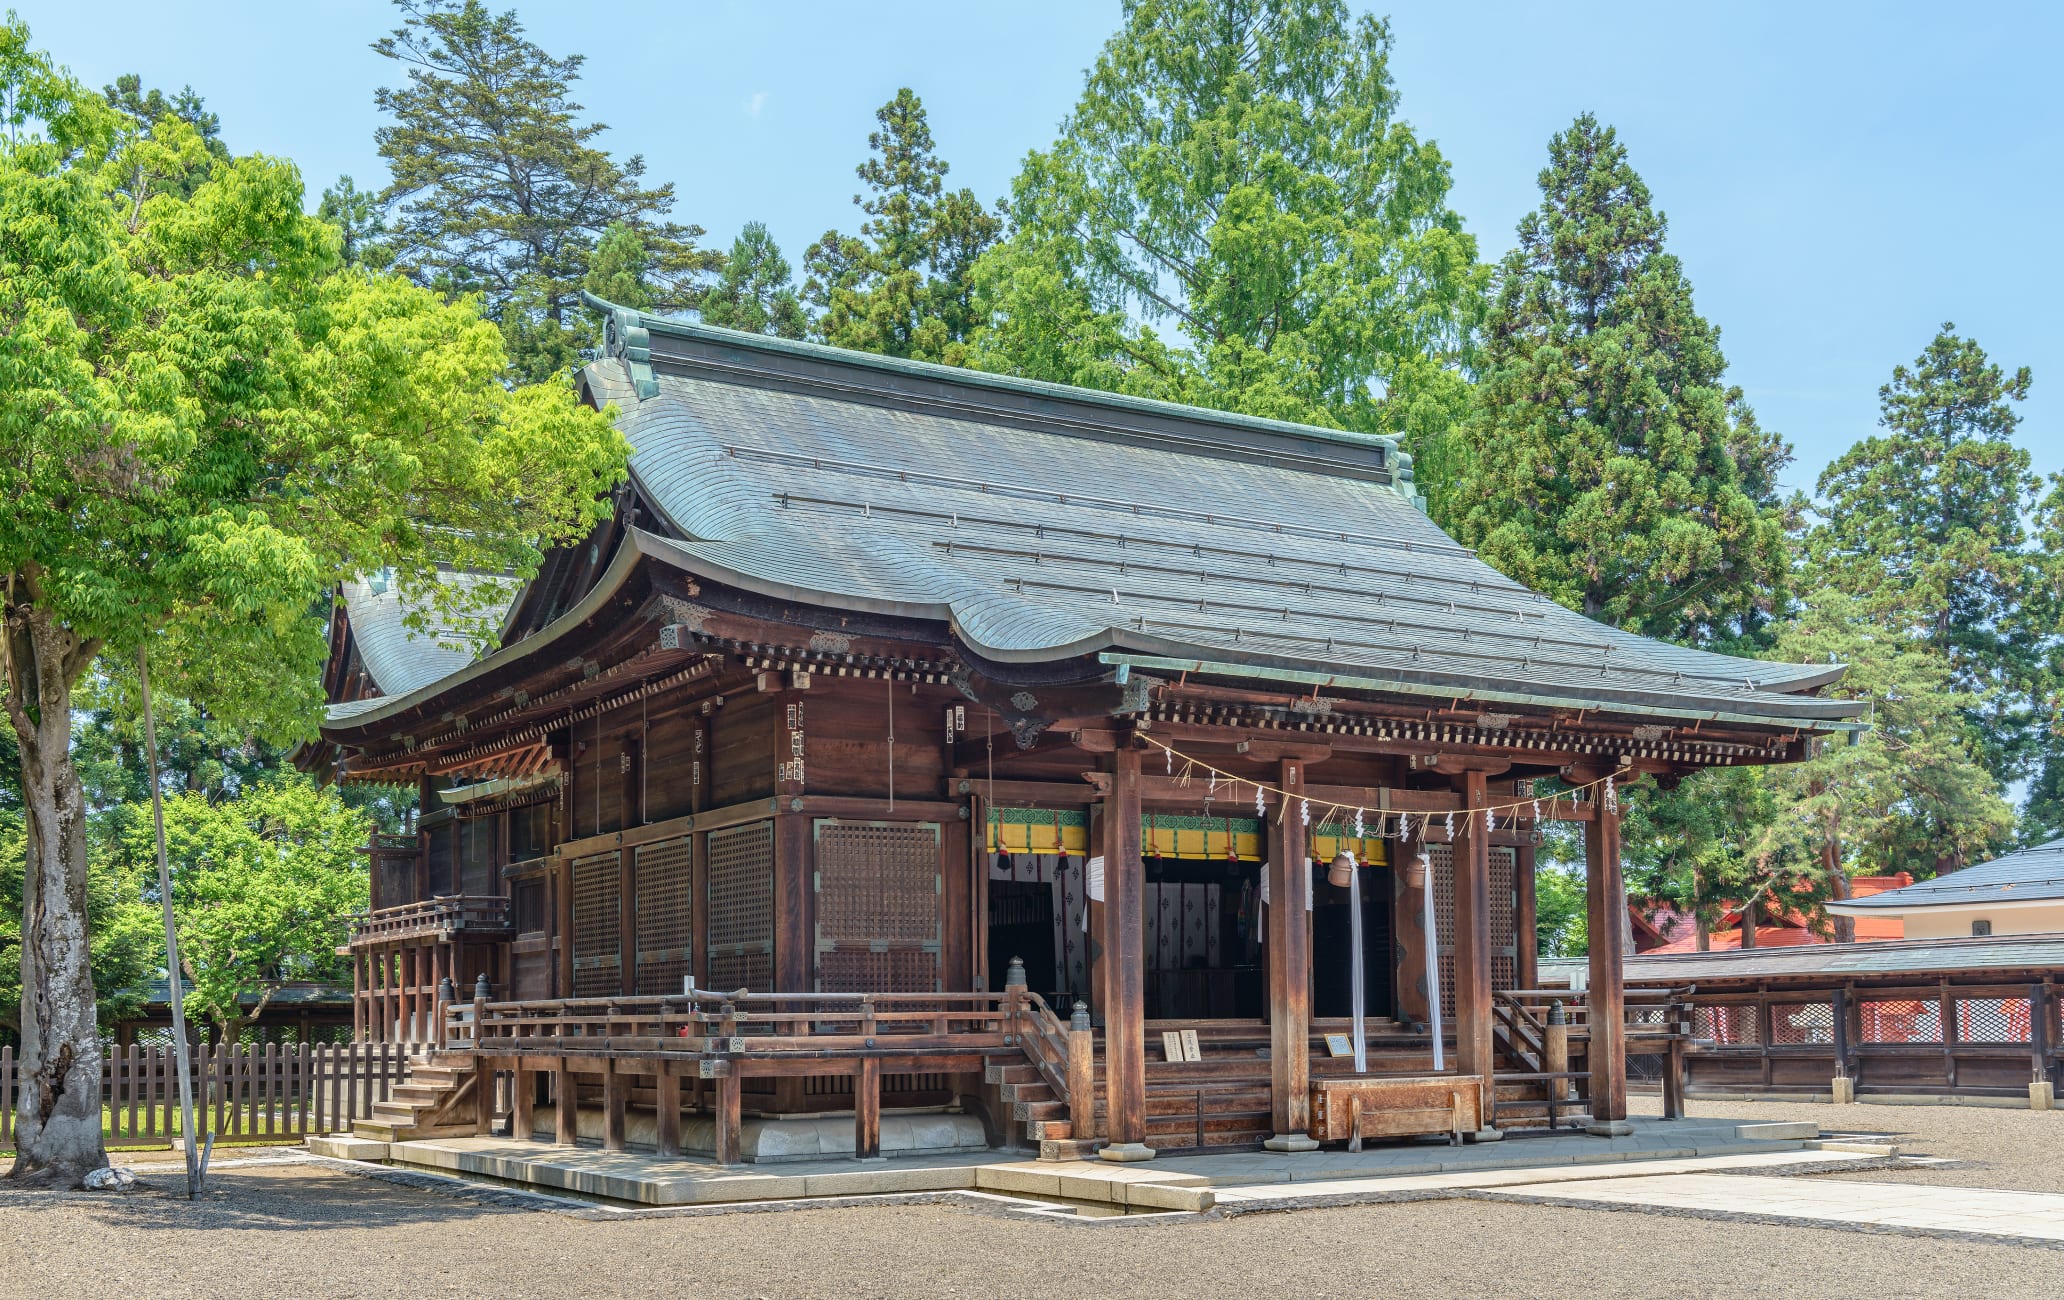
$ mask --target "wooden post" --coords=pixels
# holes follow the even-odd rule
[[[1584,823],[1587,872],[1587,918],[1589,938],[1589,972],[1587,1007],[1592,1131],[1603,1136],[1628,1133],[1626,1092],[1624,1018],[1624,969],[1625,899],[1621,862],[1617,801],[1599,791],[1592,796],[1596,819]]]
[[[367,1034],[368,1008],[366,1000],[365,959],[363,953],[352,953],[350,960],[352,974],[353,1042],[365,1041]]]
[[[718,1164],[737,1165],[741,1160],[742,1116],[741,1078],[730,1068],[716,1080],[716,1098],[714,1155]],[[735,1064],[726,1062],[728,1068]]]
[[[1095,1136],[1094,1055],[1094,1032],[1087,1028],[1073,1028],[1072,1023],[1068,1035],[1067,1083],[1070,1112],[1070,1138],[1076,1141],[1092,1140]]]
[[[1480,771],[1466,771],[1458,782],[1464,806],[1459,815],[1453,847],[1455,982],[1454,993],[1458,1071],[1482,1079],[1485,1085],[1485,1126],[1489,1128],[1493,1115],[1490,1104],[1494,1094],[1495,1056],[1492,1014],[1489,858],[1490,845],[1481,810],[1487,802],[1486,775]]]
[[[626,1142],[626,1118],[629,1082],[628,1077],[619,1071],[614,1060],[609,1060],[604,1075],[604,1150],[614,1152],[624,1151]]]
[[[1113,755],[1113,792],[1105,829],[1105,866],[1104,873],[1106,1090],[1109,1143],[1099,1154],[1109,1161],[1149,1160],[1154,1152],[1146,1146],[1144,990],[1144,869],[1141,854],[1141,756],[1137,749],[1122,748]]]
[[[512,1090],[511,1103],[512,1107],[511,1136],[519,1140],[530,1141],[534,1135],[537,1076],[524,1066],[525,1058],[519,1056],[513,1059]]]
[[[1515,848],[1515,908],[1514,913],[1515,981],[1520,989],[1535,989],[1539,987],[1538,976],[1539,945],[1536,882],[1536,848],[1529,841]],[[1537,823],[1527,823],[1529,840],[1537,828]]]
[[[679,1156],[681,1152],[681,1095],[680,1076],[669,1071],[663,1061],[658,1067],[661,1072],[656,1079],[656,1149],[661,1156]]]
[[[577,1089],[573,1074],[564,1058],[560,1058],[554,1071],[555,1143],[562,1145],[575,1145],[578,1136],[577,1113]]]
[[[1308,1152],[1318,1145],[1309,1135],[1310,924],[1306,829],[1303,812],[1304,761],[1286,758],[1279,767],[1280,787],[1288,792],[1269,827],[1269,895],[1266,920],[1270,1037],[1271,1119],[1273,1134],[1264,1144],[1271,1150]]]
[[[880,1063],[878,1058],[870,1056],[859,1060],[854,1077],[855,1155],[857,1159],[870,1160],[880,1158]]]
[[[1421,832],[1405,826],[1405,837],[1398,840],[1393,871],[1393,930],[1396,950],[1395,986],[1398,1017],[1411,1024],[1431,1025],[1432,1013],[1428,1001],[1429,992],[1427,939],[1423,925],[1425,890],[1432,887],[1432,871],[1429,865],[1423,884],[1415,889],[1406,882],[1408,867],[1422,852]]]

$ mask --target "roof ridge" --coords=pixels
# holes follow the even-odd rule
[[[812,359],[912,376],[958,385],[1075,402],[1141,414],[1160,415],[1197,423],[1307,438],[1362,450],[1383,449],[1401,486],[1413,484],[1412,455],[1401,448],[1397,437],[1270,418],[969,368],[895,357],[803,340],[792,340],[625,308],[583,289],[582,302],[604,313],[610,327],[605,334],[605,352],[629,362],[640,398],[656,395],[645,388],[652,383],[650,335],[654,332],[790,357]]]

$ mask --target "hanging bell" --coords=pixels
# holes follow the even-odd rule
[[[1407,889],[1422,889],[1426,885],[1428,870],[1428,859],[1423,851],[1406,862],[1404,869],[1404,879]]]
[[[1330,864],[1327,878],[1330,885],[1341,888],[1346,888],[1352,883],[1353,873],[1357,865],[1354,855],[1350,851],[1342,850],[1335,855]]]

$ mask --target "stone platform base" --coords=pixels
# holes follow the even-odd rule
[[[743,1119],[741,1129],[741,1159],[752,1164],[854,1157],[855,1150],[854,1119],[849,1112],[822,1115]],[[881,1157],[986,1152],[989,1148],[982,1122],[973,1115],[941,1111],[888,1111],[880,1119]],[[715,1152],[715,1122],[706,1115],[687,1115],[682,1119],[681,1138],[684,1153],[708,1156]],[[634,1147],[657,1149],[657,1124],[653,1113],[633,1111],[626,1116],[626,1143]],[[600,1109],[584,1108],[577,1113],[577,1137],[598,1143],[603,1139],[605,1116]],[[532,1138],[550,1143],[554,1139],[553,1114],[541,1107],[534,1115]]]

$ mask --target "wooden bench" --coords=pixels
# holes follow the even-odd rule
[[[1458,1145],[1463,1134],[1482,1128],[1482,1081],[1480,1076],[1435,1075],[1431,1076],[1321,1079],[1312,1081],[1309,1136],[1320,1142],[1346,1140],[1350,1151],[1359,1151],[1364,1137],[1402,1137],[1444,1133]]]

